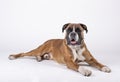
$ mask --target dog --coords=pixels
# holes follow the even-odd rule
[[[84,31],[88,32],[87,26],[85,24],[79,23],[68,23],[64,25],[63,24],[62,32],[66,31],[65,36],[65,38],[63,39],[52,39],[47,41],[37,48],[28,52],[24,53],[14,54],[9,56],[10,61],[11,60],[16,59],[20,57],[29,56],[35,56],[38,62],[39,61],[46,59],[49,60],[53,60],[61,64],[65,64],[67,67],[68,68],[78,72],[85,76],[89,76],[93,73],[91,71],[85,68],[78,63],[83,62],[85,62],[89,64],[89,65],[94,67],[104,72],[110,73],[111,71],[111,69],[107,67],[107,66],[100,63],[93,57],[87,48],[87,47],[84,41]]]

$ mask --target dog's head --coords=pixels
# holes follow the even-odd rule
[[[85,29],[86,33],[88,32],[87,27],[86,25],[80,23],[78,24],[72,23],[68,23],[64,25],[62,29],[62,31],[63,33],[65,29],[66,30],[66,34],[65,38],[67,43],[67,45],[74,45],[72,46],[77,45],[81,45],[84,40],[83,30],[84,31]]]

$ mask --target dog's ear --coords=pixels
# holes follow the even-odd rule
[[[88,31],[87,26],[85,24],[81,24],[80,22],[80,24],[82,27],[86,32],[87,34]]]
[[[70,23],[66,23],[68,24],[63,25],[62,32],[64,32],[64,31]]]

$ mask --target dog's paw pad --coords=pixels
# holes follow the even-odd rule
[[[101,71],[109,73],[111,72],[111,69],[105,66],[103,67],[102,67]]]
[[[93,73],[91,71],[86,69],[82,67],[79,67],[78,71],[83,75],[85,76],[89,76]]]

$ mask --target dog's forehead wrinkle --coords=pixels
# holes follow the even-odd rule
[[[70,28],[79,28],[82,32],[83,30],[83,29],[80,24],[73,23],[72,25],[72,23],[68,25],[67,29]]]

